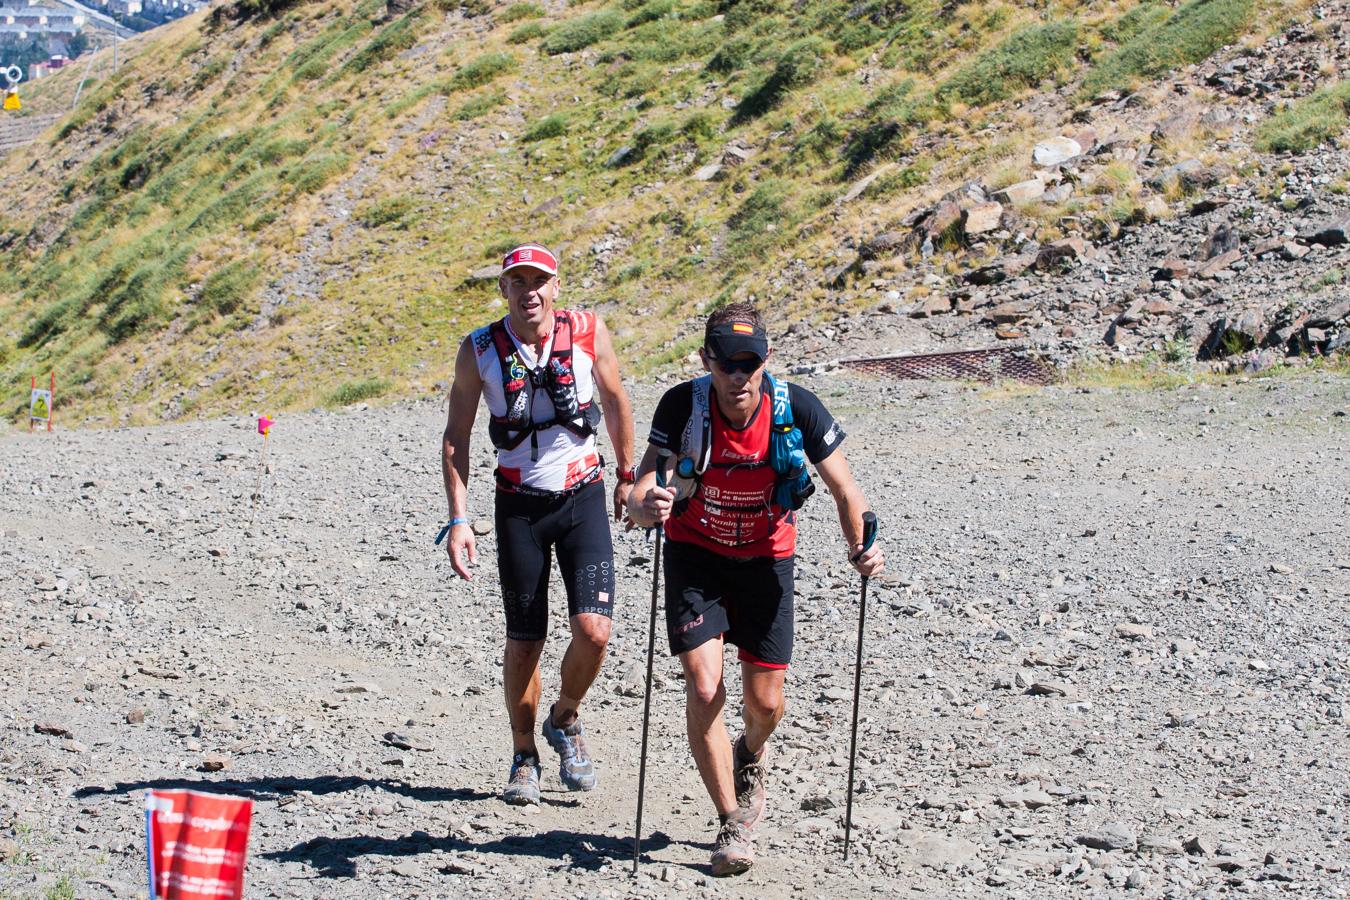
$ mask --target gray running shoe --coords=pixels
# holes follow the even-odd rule
[[[502,794],[502,799],[509,804],[518,805],[538,805],[540,801],[540,788],[539,784],[541,767],[537,756],[516,753],[513,758],[508,784]]]
[[[740,810],[730,815],[721,825],[714,844],[714,850],[711,856],[711,871],[714,876],[721,877],[744,873],[753,866],[754,860],[753,829],[744,822],[744,812]]]
[[[560,778],[569,791],[590,791],[596,787],[597,778],[594,765],[587,751],[583,730],[578,719],[565,728],[559,728],[552,723],[552,711],[543,720],[542,733],[547,742],[560,756]]]
[[[766,742],[757,757],[747,753],[743,735],[734,743],[734,788],[744,823],[751,828],[757,825],[765,810],[766,802],[765,777],[769,756],[769,746]]]

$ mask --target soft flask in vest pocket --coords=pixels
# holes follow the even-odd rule
[[[783,426],[775,423],[771,432],[770,459],[776,462],[775,468],[779,473],[774,490],[773,503],[783,509],[794,511],[801,508],[805,502],[814,492],[815,486],[808,473],[801,430],[791,425]]]

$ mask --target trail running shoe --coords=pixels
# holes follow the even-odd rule
[[[744,812],[740,810],[730,815],[721,825],[714,844],[714,850],[711,856],[711,871],[714,876],[719,877],[741,874],[750,869],[754,862],[753,829],[744,822]]]
[[[734,787],[738,805],[741,811],[744,823],[751,829],[757,824],[765,811],[766,799],[765,778],[769,754],[769,746],[766,742],[757,757],[747,753],[743,735],[734,743]]]
[[[583,731],[578,719],[565,728],[559,728],[553,724],[551,711],[542,722],[542,733],[547,742],[560,756],[560,778],[569,791],[591,791],[596,785],[597,779],[595,769],[586,747]]]
[[[502,799],[509,804],[518,805],[538,805],[540,801],[540,788],[539,783],[541,767],[537,756],[517,753],[513,758],[508,784],[502,794]]]

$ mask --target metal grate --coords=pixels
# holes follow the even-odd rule
[[[972,380],[987,382],[1005,379],[1040,385],[1048,384],[1056,379],[1053,370],[1040,360],[1015,347],[997,347],[987,349],[884,357],[840,360],[841,366],[872,374],[908,380]]]

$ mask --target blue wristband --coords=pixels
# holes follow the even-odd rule
[[[441,543],[452,528],[457,525],[467,525],[468,521],[465,517],[455,516],[450,521],[450,522],[441,528],[434,542],[437,546]]]

